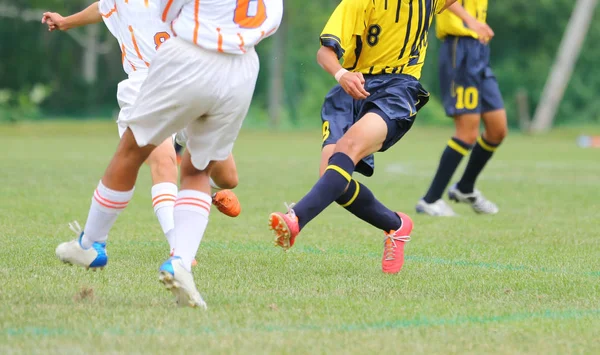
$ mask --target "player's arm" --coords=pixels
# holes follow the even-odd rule
[[[64,17],[58,13],[50,12],[43,13],[42,23],[46,23],[49,27],[49,31],[59,30],[62,31],[66,31],[70,29],[100,22],[102,21],[102,16],[99,9],[98,2],[97,1],[82,11],[67,17]]]
[[[485,43],[489,42],[494,35],[494,33],[490,26],[477,20],[477,19],[470,15],[460,3],[457,2],[448,7],[447,9],[460,18],[467,26],[469,28],[477,33],[480,42]]]
[[[369,94],[364,88],[364,78],[361,73],[349,72],[340,65],[339,61],[356,36],[364,33],[364,20],[365,8],[370,4],[371,0],[343,0],[334,11],[327,23],[320,37],[321,46],[317,53],[317,61],[321,67],[337,80],[345,91],[355,99],[365,99]]]
[[[458,0],[445,0],[445,3],[441,10],[437,13],[440,13],[447,9],[448,8],[456,2]]]

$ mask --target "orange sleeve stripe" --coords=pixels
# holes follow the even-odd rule
[[[115,13],[117,12],[117,8],[116,3],[115,5],[108,13],[104,14],[101,13],[101,16],[105,18],[109,18],[110,17]]]
[[[268,36],[275,32],[277,29],[277,27],[276,27],[272,29],[265,34],[265,36]]]
[[[197,45],[199,26],[199,14],[200,0],[195,0],[195,9],[194,22],[195,22],[193,38],[193,43]]]
[[[164,9],[162,16],[162,21],[165,22],[166,22],[169,11],[173,3],[173,0],[169,0]]]
[[[244,49],[245,44],[243,36],[239,33],[237,34],[240,40],[240,44],[239,47],[242,52],[242,53],[246,53],[245,47]]]
[[[223,37],[221,33],[220,28],[217,28],[218,36],[218,52],[223,52]]]
[[[121,45],[122,57],[122,65],[125,61],[126,57],[126,52],[124,44]]]
[[[134,47],[134,48],[139,59],[143,61],[146,65],[148,68],[150,65],[150,64],[144,60],[138,46],[132,26],[129,26],[129,31],[131,32],[132,40]]]

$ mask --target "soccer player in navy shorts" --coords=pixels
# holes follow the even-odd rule
[[[489,42],[495,34],[486,22],[488,0],[458,0],[443,13],[437,16],[436,31],[442,42],[439,59],[439,73],[443,103],[448,116],[453,117],[456,129],[454,136],[450,138],[442,154],[439,166],[427,193],[416,205],[417,212],[435,216],[455,216],[454,210],[441,198],[462,158],[472,149],[468,163],[460,180],[448,189],[449,200],[469,204],[477,214],[495,214],[499,211],[497,205],[486,199],[479,190],[475,189],[475,182],[488,161],[507,134],[507,120],[502,97],[495,77],[490,67],[490,51]],[[479,128],[482,119],[486,130],[479,137]]]
[[[419,80],[426,53],[428,32],[434,15],[441,12],[456,0],[386,1],[358,0],[343,0],[334,11],[320,37],[321,45],[316,59],[324,69],[339,82],[327,95],[322,109],[323,131],[323,144],[320,173],[321,177],[309,192],[296,204],[289,206],[287,213],[272,213],[268,221],[276,236],[276,244],[287,250],[293,245],[300,230],[332,203],[336,202],[354,215],[381,230],[385,233],[382,267],[384,273],[398,273],[402,267],[404,259],[404,245],[410,238],[413,222],[407,215],[390,210],[379,202],[368,188],[351,177],[355,171],[368,176],[372,175],[374,166],[373,153],[380,151],[385,151],[401,139],[410,129],[420,108],[427,103],[430,94],[420,85]]]

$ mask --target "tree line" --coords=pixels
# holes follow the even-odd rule
[[[81,10],[92,1],[29,0],[26,6],[0,1],[0,58],[0,121],[2,112],[18,110],[23,118],[50,117],[112,117],[117,107],[115,96],[117,83],[126,77],[122,70],[118,45],[102,24],[90,29],[82,29],[71,35],[60,33],[48,33],[45,27],[31,18],[31,12],[51,10],[66,14]],[[316,64],[315,55],[319,45],[319,35],[330,13],[340,1],[334,0],[318,1],[286,0],[283,26],[276,36],[261,43],[258,48],[262,66],[253,104],[248,120],[251,124],[262,125],[277,124],[293,126],[318,126],[320,109],[325,94],[335,82]],[[517,123],[516,93],[527,92],[531,114],[538,101],[573,7],[573,0],[541,0],[534,2],[518,0],[489,1],[488,22],[497,34],[491,43],[492,65],[501,87],[512,125]],[[598,122],[600,117],[600,100],[595,100],[600,92],[600,77],[594,68],[600,55],[600,21],[594,21],[558,112],[557,123],[586,122]],[[427,59],[422,78],[423,84],[432,94],[432,99],[418,119],[427,122],[447,122],[438,98],[437,62],[439,42],[431,30]]]

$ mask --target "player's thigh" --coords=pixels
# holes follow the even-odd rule
[[[374,112],[368,112],[353,125],[336,144],[335,152],[342,152],[349,156],[356,164],[365,157],[380,150],[386,140],[388,133],[388,125],[382,116]]]

